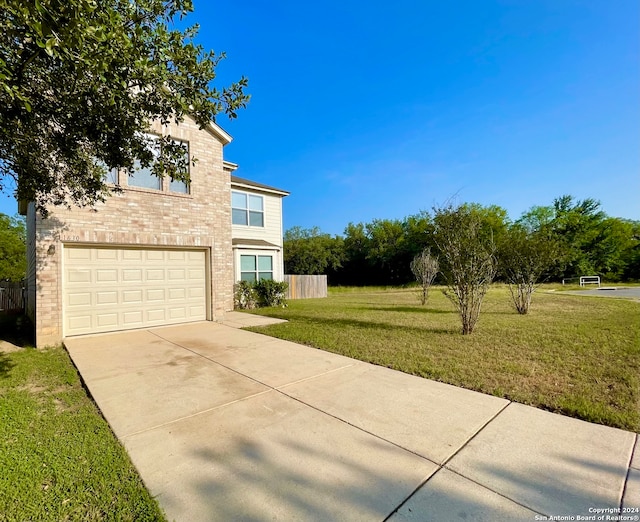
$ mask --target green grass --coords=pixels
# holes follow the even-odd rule
[[[530,315],[520,316],[511,308],[507,287],[496,285],[487,294],[479,322],[473,335],[462,336],[459,318],[452,305],[438,289],[433,289],[426,307],[420,306],[415,289],[340,289],[325,299],[295,300],[285,309],[261,309],[256,313],[288,319],[287,323],[252,329],[272,336],[290,340],[416,375],[487,393],[544,409],[607,425],[640,432],[640,303],[626,300],[564,295],[542,289],[535,293]]]
[[[156,502],[149,494],[124,450],[83,388],[76,371],[63,348],[40,350],[26,348],[7,352],[0,349],[0,521],[42,520],[47,521],[100,521],[107,520],[130,521],[150,521],[165,520]],[[0,320],[0,339],[7,339],[12,320],[3,316]],[[13,339],[25,339],[21,333],[14,328]]]

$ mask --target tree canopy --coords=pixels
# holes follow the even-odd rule
[[[187,113],[203,128],[222,112],[232,118],[248,101],[246,77],[222,89],[213,86],[216,68],[224,54],[205,50],[193,42],[199,27],[180,29],[175,24],[194,9],[190,0],[0,0],[0,165],[0,191],[8,191],[12,178],[17,186],[17,199],[34,201],[42,212],[48,204],[91,205],[108,195],[102,179],[106,168],[132,169],[136,158],[145,167],[153,164],[154,173],[187,182],[188,175],[183,152],[168,136],[164,136],[159,159],[155,161],[144,135],[152,121],[180,122]]]
[[[24,219],[19,216],[13,217],[0,213],[0,280],[19,281],[25,278],[26,272],[26,229]]]
[[[534,206],[513,223],[504,209],[495,205],[485,206],[474,203],[460,204],[458,211],[464,214],[468,213],[477,218],[476,232],[483,241],[489,241],[499,246],[500,268],[497,276],[498,280],[509,281],[508,273],[511,269],[512,282],[516,285],[513,269],[522,275],[525,266],[526,277],[522,276],[527,285],[535,285],[537,281],[559,280],[582,275],[601,275],[606,281],[640,280],[640,222],[610,217],[601,211],[599,202],[592,199],[577,202],[572,196],[561,196],[547,206]],[[348,223],[342,236],[332,238],[331,257],[340,259],[339,264],[315,264],[312,270],[302,262],[296,263],[296,272],[292,272],[285,266],[287,273],[326,273],[332,285],[400,285],[412,283],[414,279],[411,269],[411,261],[426,248],[439,259],[442,253],[435,239],[437,225],[434,214],[423,212],[401,219],[375,219],[368,223]],[[292,229],[285,234],[284,242],[285,258],[296,255],[303,260],[307,255],[311,259],[330,255],[320,238],[328,235],[315,228],[312,234],[301,234],[300,230]],[[440,282],[445,282],[442,273],[438,276]]]
[[[284,251],[284,265],[286,274],[322,274],[329,270],[336,270],[341,267],[342,255],[342,238],[337,238],[323,233],[316,227],[309,229],[304,229],[300,227],[293,227],[285,232],[284,241],[287,245]]]

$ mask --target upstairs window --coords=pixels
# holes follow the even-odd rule
[[[152,173],[153,164],[143,168],[137,159],[134,164],[133,173],[129,178],[128,185],[131,186],[162,191],[162,178],[155,175]],[[189,185],[183,181],[171,180],[168,188],[170,192],[186,194],[190,194]],[[160,142],[158,137],[153,135],[146,135],[148,142],[148,148],[156,159],[160,154]],[[184,160],[188,170],[189,158],[189,148],[188,143],[174,140],[175,143],[180,145],[184,151]]]
[[[162,190],[162,179],[152,173],[152,164],[146,167],[141,166],[140,161],[136,160],[134,163],[133,172],[129,177],[128,182],[129,186],[151,189],[158,190]],[[157,137],[152,135],[146,135],[148,149],[152,152],[154,159],[158,157],[160,153],[160,143]]]
[[[174,193],[189,194],[190,192],[190,188],[188,184],[183,181],[175,180],[171,180],[169,186],[169,191]],[[183,155],[184,163],[186,166],[186,173],[188,173],[189,157],[189,146],[188,142],[182,142],[178,140],[174,140],[174,143],[178,144],[183,150]]]
[[[118,170],[114,168],[115,169],[110,169],[108,170],[104,180],[106,183],[111,184],[118,185],[119,182],[118,177]]]
[[[243,225],[255,227],[264,227],[264,200],[263,196],[233,191],[232,194],[232,223],[235,225]]]
[[[105,172],[102,178],[102,180],[104,183],[116,185],[119,183],[118,178],[118,170],[114,168],[110,170],[107,165],[104,161],[98,159],[94,159],[95,163],[102,168]]]

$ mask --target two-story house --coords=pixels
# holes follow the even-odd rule
[[[232,236],[234,271],[234,280],[254,281],[265,278],[283,281],[284,275],[282,247],[283,243],[282,200],[289,192],[231,175]],[[225,161],[225,167],[232,172],[238,167],[234,164]]]
[[[27,207],[27,314],[34,323],[36,347],[57,343],[67,336],[141,328],[205,320],[220,320],[233,306],[233,286],[237,280],[270,277],[279,280],[283,278],[282,243],[282,199],[287,192],[232,176],[237,166],[223,160],[223,148],[233,138],[213,122],[204,131],[188,116],[180,125],[153,123],[151,131],[157,135],[169,135],[183,144],[186,153],[197,158],[197,163],[190,165],[190,185],[158,178],[147,169],[138,168],[132,177],[125,171],[110,171],[107,180],[123,189],[92,209],[52,207],[46,220],[37,214],[33,202]]]

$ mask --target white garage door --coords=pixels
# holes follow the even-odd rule
[[[206,320],[206,259],[204,251],[124,248],[64,247],[64,280],[63,301],[64,335],[73,335],[121,330],[202,320]]]

